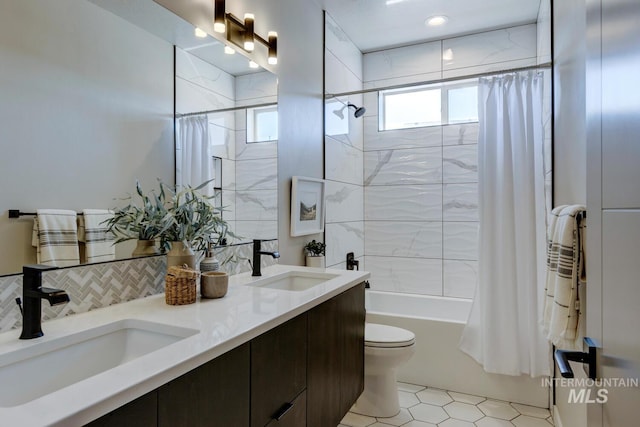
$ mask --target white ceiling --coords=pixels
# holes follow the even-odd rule
[[[230,74],[235,76],[264,71],[263,69],[251,69],[247,58],[239,53],[228,55],[224,53],[224,44],[210,36],[199,38],[194,35],[194,26],[151,0],[120,1],[108,0],[88,0],[91,2],[111,12],[170,43],[171,43]]]
[[[327,11],[361,51],[366,52],[391,47],[406,45],[424,41],[441,39],[488,30],[536,22],[540,0],[321,0]],[[427,27],[424,20],[433,15],[445,15],[450,19],[445,25],[438,27]]]

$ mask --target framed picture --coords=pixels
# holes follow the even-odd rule
[[[297,236],[320,233],[324,231],[325,213],[325,181],[321,179],[294,176],[292,179],[291,196],[291,236]]]

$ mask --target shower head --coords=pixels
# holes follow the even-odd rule
[[[356,118],[358,118],[364,115],[366,111],[366,108],[364,107],[357,107],[356,105],[349,103],[348,102],[348,107],[352,107],[355,109],[354,116]]]

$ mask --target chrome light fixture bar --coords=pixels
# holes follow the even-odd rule
[[[267,47],[268,51],[268,63],[271,65],[277,65],[277,33],[273,31],[268,32],[268,39],[265,39],[254,32],[254,15],[249,13],[245,14],[243,21],[230,13],[225,13],[226,37],[227,41],[249,53],[254,51],[256,41]]]

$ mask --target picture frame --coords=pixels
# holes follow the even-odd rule
[[[324,231],[325,213],[325,180],[299,176],[292,177],[291,194],[291,236],[299,236],[320,233]]]

